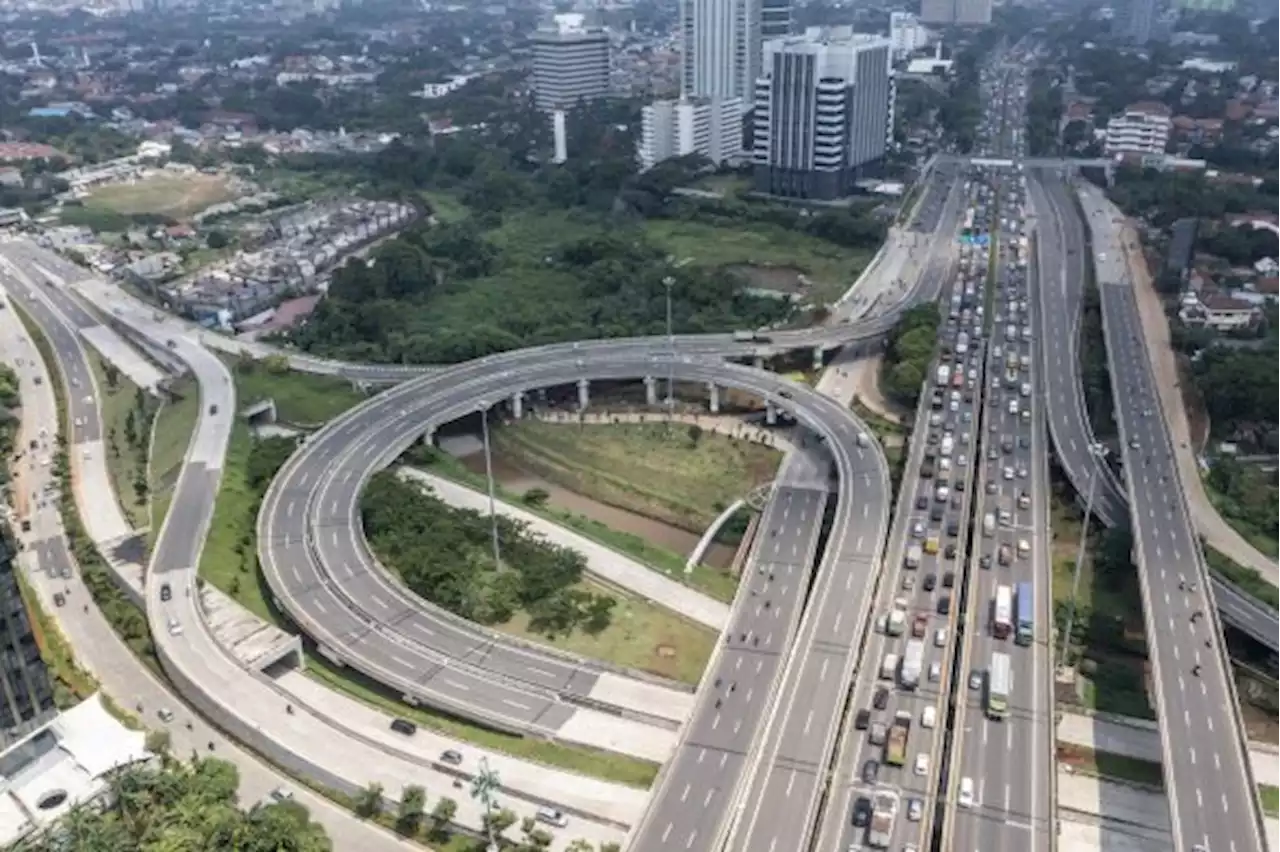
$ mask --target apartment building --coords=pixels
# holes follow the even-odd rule
[[[921,21],[927,24],[965,26],[987,25],[991,23],[992,15],[992,0],[921,0]]]
[[[755,190],[769,194],[815,200],[833,200],[851,195],[865,168],[883,157],[890,141],[894,95],[890,40],[883,36],[853,33],[850,27],[823,29],[813,28],[801,36],[767,41],[764,46],[764,74],[756,81],[752,130]]]
[[[688,98],[742,99],[744,105],[749,105],[754,81],[760,72],[763,6],[761,0],[680,0],[680,31],[682,42],[681,97]],[[771,6],[771,30],[779,26],[778,7]],[[786,22],[789,28],[790,9],[788,5]]]
[[[643,108],[641,133],[637,155],[641,169],[646,170],[667,159],[698,153],[719,165],[740,155],[743,130],[743,106],[740,98],[686,98],[688,99],[656,101]]]
[[[42,659],[20,591],[15,573],[19,569],[15,563],[17,551],[8,529],[0,525],[0,753],[37,730],[57,715],[49,671]]]
[[[533,60],[533,86],[537,108],[543,111],[568,110],[583,101],[607,96],[610,89],[610,47],[607,33],[590,21],[585,14],[555,14],[536,30],[532,38]]]
[[[1106,156],[1140,155],[1145,154],[1164,154],[1169,138],[1171,129],[1171,114],[1168,107],[1158,102],[1143,102],[1131,105],[1118,115],[1112,117],[1107,123],[1104,149]]]
[[[907,12],[895,11],[890,14],[889,36],[894,61],[905,60],[918,50],[928,46],[932,35],[928,29],[922,25],[916,15]]]

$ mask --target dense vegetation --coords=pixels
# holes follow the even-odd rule
[[[390,471],[373,476],[361,497],[361,520],[373,549],[387,566],[397,572],[412,591],[461,617],[486,625],[504,624],[520,612],[528,613],[532,630],[551,636],[570,633],[577,628],[595,634],[609,627],[615,599],[578,588],[586,564],[582,554],[555,545],[529,532],[525,524],[500,516],[498,522],[502,564],[495,567],[491,550],[491,519],[474,511],[453,508],[416,483],[406,482]]]
[[[930,303],[914,307],[905,312],[891,333],[883,366],[883,389],[889,397],[914,410],[934,355],[941,316],[936,304]]]
[[[1261,549],[1274,555],[1275,543],[1280,535],[1280,524],[1277,519],[1278,495],[1275,477],[1255,466],[1241,462],[1230,456],[1221,456],[1214,459],[1206,477],[1207,483],[1219,496],[1215,503],[1222,514],[1233,521],[1235,526],[1259,544]]]
[[[1063,100],[1061,88],[1047,70],[1037,69],[1031,75],[1026,114],[1027,121],[1026,138],[1029,153],[1033,156],[1051,156],[1057,152],[1057,138],[1058,124],[1062,111]]]
[[[1267,350],[1214,347],[1202,352],[1193,364],[1192,374],[1210,420],[1213,434],[1221,439],[1242,441],[1248,448],[1270,453],[1277,452],[1278,397],[1280,393],[1275,348]]]
[[[1133,167],[1122,167],[1115,170],[1115,185],[1109,194],[1113,201],[1128,215],[1143,218],[1157,227],[1166,228],[1179,218],[1188,217],[1217,219],[1228,213],[1241,213],[1261,211],[1277,211],[1277,186],[1274,176],[1257,187],[1211,180],[1202,173],[1164,172],[1152,169],[1144,170]]]
[[[170,761],[160,768],[138,767],[125,769],[112,776],[110,802],[104,809],[76,807],[57,824],[57,829],[33,840],[19,842],[13,852],[107,852],[169,852],[174,849],[189,852],[235,850],[239,852],[328,852],[333,847],[323,828],[312,820],[306,808],[294,802],[256,804],[242,811],[237,801],[238,771],[232,763],[214,759],[201,759],[188,766]]]
[[[1100,295],[1095,284],[1091,281],[1086,284],[1083,296],[1080,329],[1080,341],[1079,354],[1083,392],[1086,408],[1093,434],[1101,440],[1115,435],[1117,431],[1114,415],[1114,401],[1102,322]]]
[[[708,170],[704,160],[685,158],[636,175],[628,134],[607,123],[599,134],[570,133],[579,154],[562,165],[534,165],[544,119],[514,110],[505,131],[439,141],[430,147],[396,142],[376,156],[347,163],[377,191],[404,194],[435,208],[443,198],[464,212],[451,217],[441,208],[437,224],[417,226],[375,252],[375,263],[353,260],[335,273],[329,296],[293,340],[307,350],[341,357],[418,362],[453,362],[527,345],[566,340],[655,333],[664,331],[666,285],[670,278],[675,330],[689,333],[760,327],[786,318],[792,309],[784,302],[749,294],[746,280],[728,270],[684,263],[644,230],[647,222],[663,220],[737,229],[802,234],[841,248],[871,249],[882,241],[885,226],[866,211],[832,210],[810,216],[781,204],[686,198],[674,192]],[[627,120],[630,116],[588,115],[570,117],[578,122]]]
[[[0,496],[7,492],[10,477],[8,463],[15,450],[15,441],[19,426],[18,413],[21,403],[18,376],[7,364],[0,364]]]

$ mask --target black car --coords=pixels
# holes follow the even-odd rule
[[[933,573],[929,573],[924,577],[923,584],[924,591],[933,591],[937,584],[937,575]]]
[[[983,554],[980,559],[980,568],[988,571],[991,567],[992,563],[992,558],[990,554]]]
[[[862,771],[862,778],[865,783],[874,783],[877,779],[879,767],[879,762],[873,759],[869,759],[863,764]]]
[[[937,613],[940,615],[949,615],[951,604],[951,598],[946,595],[940,597],[937,603]]]
[[[959,521],[952,519],[947,526],[947,533],[949,537],[958,537],[960,526]]]
[[[916,501],[916,510],[924,510],[928,508],[929,498],[927,494],[922,494],[917,496]]]
[[[873,707],[878,710],[884,710],[887,706],[889,698],[889,690],[884,687],[878,687],[873,698]]]
[[[165,602],[170,600],[172,596],[171,587],[167,582],[161,585],[160,594],[161,602]]]
[[[947,560],[955,560],[958,550],[956,545],[953,543],[946,546],[944,554]]]
[[[872,815],[872,805],[870,799],[864,796],[857,799],[854,804],[852,814],[852,821],[854,826],[860,828],[868,825]]]
[[[858,711],[855,718],[855,728],[858,730],[866,730],[870,722],[871,714],[869,710],[863,708]]]
[[[416,733],[417,727],[414,722],[401,718],[394,718],[390,724],[390,729],[405,736],[411,736]]]
[[[942,520],[944,513],[944,507],[936,503],[931,510],[930,517],[932,521],[937,522]]]

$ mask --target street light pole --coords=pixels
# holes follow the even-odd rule
[[[1095,459],[1086,500],[1085,513],[1078,550],[1074,567],[1072,585],[1066,624],[1061,644],[1060,658],[1065,666],[1067,658],[1068,645],[1074,625],[1077,598],[1082,566],[1086,550],[1089,524],[1093,502],[1096,493],[1098,474],[1098,464],[1102,463],[1104,452],[1099,444],[1089,446],[1089,455]]]
[[[666,329],[670,353],[666,401],[669,420],[674,421],[674,412],[675,398],[674,394],[675,348],[672,313],[672,291],[675,281],[673,277],[667,276],[662,280],[665,290]]]
[[[491,523],[491,529],[492,547],[495,571],[501,568],[498,523],[496,511],[495,486],[491,453],[491,446],[487,416],[488,404],[481,400],[479,410],[482,423],[482,436],[485,461],[488,500]]]

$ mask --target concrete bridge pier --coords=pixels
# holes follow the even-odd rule
[[[814,370],[820,372],[824,367],[824,350],[822,346],[815,346],[813,350],[813,362]]]
[[[712,382],[707,383],[709,399],[709,409],[712,414],[718,414],[720,411],[720,399],[718,386]]]
[[[424,432],[421,439],[422,444],[426,446],[434,446],[436,433],[435,427],[428,427]]]
[[[772,402],[766,401],[765,407],[766,425],[773,426],[777,424],[777,409]]]
[[[765,369],[764,360],[763,356],[756,355],[758,356],[753,356],[752,362],[752,366],[756,369],[761,370]]]
[[[646,405],[652,407],[657,405],[657,380],[652,376],[646,376],[643,380],[645,391],[645,395]]]
[[[579,410],[584,411],[588,408],[590,400],[590,382],[586,379],[580,379],[577,384]]]
[[[515,420],[519,420],[523,418],[524,410],[524,396],[523,392],[516,391],[511,398],[511,405],[512,415]]]

